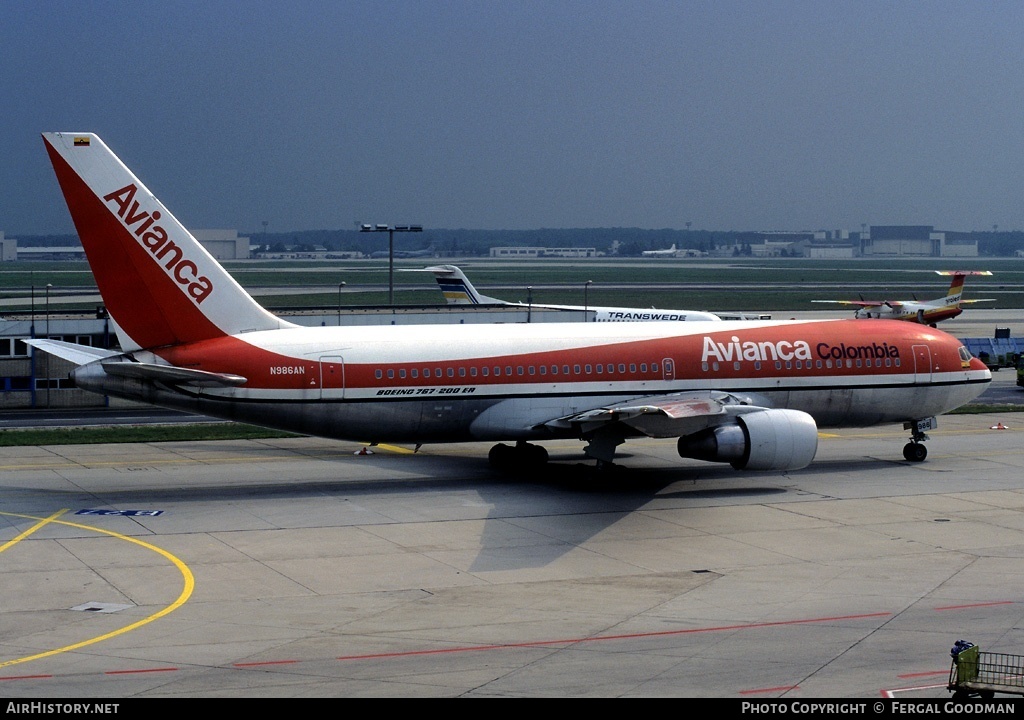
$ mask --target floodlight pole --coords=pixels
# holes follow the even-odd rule
[[[37,371],[36,352],[34,348],[29,349],[30,354],[31,406],[36,408],[37,400]],[[31,285],[31,310],[30,333],[30,338],[34,340],[36,336],[35,323],[35,314],[34,271],[30,271]]]
[[[340,327],[341,321],[341,302],[342,288],[347,284],[343,281],[338,284],[338,301],[337,310],[338,324]]]
[[[421,225],[395,225],[379,224],[373,225],[366,223],[360,224],[360,232],[388,232],[389,236],[389,304],[394,306],[394,244],[393,237],[395,232],[422,232],[423,228]]]
[[[49,340],[49,292],[53,284],[48,283],[45,287],[45,337]],[[47,360],[46,367],[46,407],[50,408],[50,362]]]

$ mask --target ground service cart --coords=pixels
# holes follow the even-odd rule
[[[952,692],[954,699],[965,699],[975,697],[990,699],[997,693],[1011,694],[1024,696],[1024,656],[1003,653],[983,652],[973,644],[959,639],[951,650],[952,663],[947,689]]]

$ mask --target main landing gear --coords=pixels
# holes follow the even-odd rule
[[[903,447],[903,455],[906,460],[910,462],[921,462],[925,460],[927,456],[927,448],[923,445],[923,441],[928,440],[925,430],[930,430],[935,428],[937,424],[935,417],[904,423],[904,429],[911,429],[911,440]]]
[[[508,470],[536,469],[544,466],[548,460],[548,452],[544,447],[519,440],[514,447],[503,443],[493,446],[489,452],[488,459],[491,466],[497,469]]]

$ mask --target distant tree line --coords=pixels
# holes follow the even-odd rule
[[[432,229],[424,228],[423,232],[413,233],[396,232],[393,237],[396,251],[419,250],[432,247],[442,256],[487,256],[491,247],[593,247],[610,255],[615,247],[619,256],[630,257],[639,256],[643,251],[668,248],[674,243],[678,249],[691,249],[709,253],[722,246],[735,248],[736,254],[749,254],[750,231],[722,231],[632,228],[597,228],[508,230]],[[264,244],[275,250],[293,249],[308,250],[323,248],[329,251],[357,251],[367,254],[388,249],[388,233],[365,233],[354,230],[340,229],[269,233],[257,230],[247,234],[253,244]],[[956,235],[978,242],[979,256],[1013,256],[1017,250],[1024,250],[1024,231],[977,231]],[[47,235],[43,236],[17,236],[18,245],[25,247],[52,246],[73,246],[79,244],[77,235]]]

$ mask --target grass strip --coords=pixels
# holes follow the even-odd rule
[[[167,425],[89,427],[85,428],[7,429],[0,431],[0,447],[48,445],[169,442],[299,437],[299,434],[263,428],[246,424],[229,422]]]

